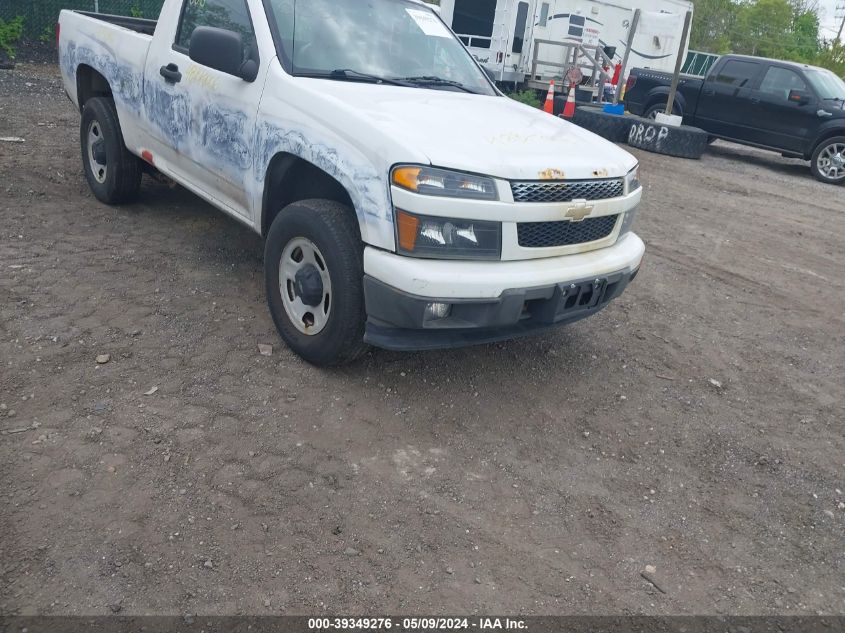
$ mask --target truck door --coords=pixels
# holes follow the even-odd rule
[[[161,33],[157,32],[150,49],[144,77],[144,108],[150,132],[150,150],[154,161],[165,173],[169,171],[197,193],[211,197],[245,220],[251,220],[252,210],[247,188],[253,162],[253,141],[258,108],[269,60],[259,58],[259,44],[272,38],[264,20],[257,23],[266,28],[257,34],[246,0],[187,0],[168,4],[171,15],[162,15],[159,22]],[[195,63],[188,56],[193,29],[202,26],[222,28],[240,33],[244,44],[244,59],[255,59],[259,64],[258,80],[251,82]]]
[[[819,107],[819,103],[804,78],[794,69],[771,64],[767,69],[757,90],[752,91],[751,102],[757,106],[758,113],[754,119],[754,142],[787,151],[803,152],[808,140],[815,137],[820,120],[816,113]]]
[[[759,62],[750,60],[730,59],[718,66],[707,76],[702,87],[695,117],[695,124],[713,134],[741,140],[750,140],[753,133],[753,122],[758,106],[751,102],[752,90],[763,66]]]

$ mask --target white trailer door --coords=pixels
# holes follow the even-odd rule
[[[507,14],[504,18],[507,28],[508,41],[505,50],[505,68],[510,72],[517,72],[520,76],[524,75],[524,60],[529,59],[531,55],[531,35],[534,25],[534,12],[532,8],[533,3],[525,0],[514,0]]]

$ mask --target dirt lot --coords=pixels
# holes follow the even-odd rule
[[[720,143],[700,163],[640,153],[647,193],[638,228],[649,248],[643,272],[623,297],[597,317],[543,337],[453,352],[405,355],[374,351],[356,366],[327,372],[303,364],[280,344],[263,301],[261,239],[180,189],[145,180],[142,203],[115,210],[94,201],[83,179],[78,152],[78,115],[64,96],[54,66],[26,66],[0,73],[0,136],[24,136],[25,144],[0,143],[0,535],[0,612],[10,614],[202,613],[206,614],[446,612],[747,614],[845,612],[845,441],[843,437],[845,338],[845,190],[816,183],[803,162]],[[259,355],[258,343],[275,345],[272,358]],[[640,575],[648,564],[662,592]]]

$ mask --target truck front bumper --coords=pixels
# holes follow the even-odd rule
[[[372,248],[366,248],[364,285],[368,318],[365,341],[380,348],[404,351],[451,348],[511,339],[589,317],[602,309],[621,294],[638,273],[645,248],[640,238],[631,233],[610,247],[585,253],[538,260],[503,262],[475,262],[424,260],[399,256]]]

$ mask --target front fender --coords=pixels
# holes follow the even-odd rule
[[[358,219],[362,239],[367,244],[390,251],[395,250],[394,218],[389,182],[390,167],[398,160],[425,164],[430,162],[426,156],[403,147],[377,126],[356,115],[355,111],[343,101],[325,93],[323,85],[308,83],[285,74],[278,61],[274,61],[261,102],[255,136],[255,171],[254,208],[262,209],[265,180],[274,157],[281,153],[290,154],[316,166],[340,183],[349,195]],[[255,213],[260,229],[261,213]]]
[[[845,115],[840,117],[829,120],[820,126],[818,131],[811,143],[807,148],[805,154],[805,159],[810,159],[816,148],[822,140],[835,136],[845,136]]]

